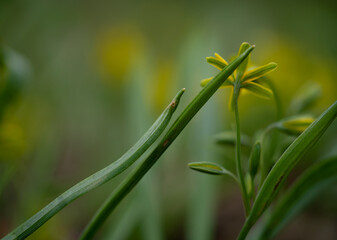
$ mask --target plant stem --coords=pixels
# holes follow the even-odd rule
[[[147,158],[131,172],[103,204],[87,226],[80,239],[92,239],[95,234],[118,204],[133,188],[156,162],[159,158],[166,150],[186,126],[195,115],[223,83],[234,71],[250,53],[254,49],[254,45],[234,60],[226,67],[206,85],[185,109],[172,125],[165,136]]]
[[[239,176],[240,186],[241,184],[241,189],[245,211],[246,216],[250,215],[249,214],[250,209],[250,205],[243,174],[241,159],[241,138],[240,140],[241,135],[239,115],[238,106],[238,99],[240,88],[240,82],[236,82],[234,88],[234,96],[235,106],[234,111],[235,111],[236,131],[237,136],[236,139],[236,152],[235,156],[236,160],[236,165],[237,175]]]

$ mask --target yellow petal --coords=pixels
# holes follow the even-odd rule
[[[236,80],[240,82],[244,74],[247,69],[248,64],[250,56],[250,54],[239,66],[236,71]],[[250,47],[250,44],[246,42],[245,42],[241,44],[238,55],[240,55],[246,50]]]
[[[222,61],[217,58],[213,57],[206,57],[206,61],[210,64],[217,68],[217,69],[221,70],[228,65],[227,63]]]
[[[234,111],[235,106],[234,95],[234,86],[231,90],[230,98],[229,100],[228,107],[230,111]]]
[[[242,82],[250,82],[259,78],[271,72],[276,69],[277,65],[277,64],[272,62],[262,66],[254,69],[250,71],[246,72],[242,79]]]
[[[214,53],[215,57],[227,65],[228,65],[228,62],[224,59],[217,53]]]
[[[270,89],[266,87],[261,85],[254,82],[250,82],[243,84],[242,87],[243,88],[247,90],[257,96],[265,99],[269,99],[273,97],[273,93]]]

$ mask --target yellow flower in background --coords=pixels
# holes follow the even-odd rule
[[[105,32],[98,37],[96,51],[97,61],[99,70],[104,77],[108,80],[108,83],[114,86],[119,86],[125,81],[125,77],[128,73],[128,71],[134,62],[136,60],[143,54],[144,44],[144,37],[135,27],[131,25],[132,26],[121,26],[117,28],[110,29]]]
[[[7,161],[15,161],[21,157],[23,156],[27,149],[26,137],[21,126],[12,121],[5,120],[0,126],[0,160]]]
[[[147,93],[148,91],[147,96],[151,97],[151,99],[149,99],[149,103],[151,103],[157,111],[161,111],[162,107],[166,104],[171,95],[171,93],[174,88],[174,76],[173,78],[174,72],[174,66],[173,61],[171,61],[167,59],[163,60],[161,60],[154,73],[154,76],[151,82],[151,86],[146,87]]]
[[[304,46],[302,42],[297,42],[292,39],[290,39],[286,36],[269,34],[268,37],[269,41],[265,43],[260,52],[260,58],[276,59],[280,66],[282,66],[282,70],[273,73],[273,79],[275,79],[275,86],[282,97],[285,106],[287,106],[298,93],[298,90],[301,89],[304,84],[309,84],[315,82],[321,86],[322,96],[315,106],[317,110],[325,108],[336,100],[337,82],[335,78],[335,73],[336,60],[325,53],[321,51],[308,51]]]
[[[277,64],[272,62],[262,66],[248,70],[249,56],[234,72],[223,84],[222,87],[232,87],[231,94],[229,105],[229,107],[232,111],[234,102],[233,100],[234,86],[236,82],[240,83],[240,92],[242,88],[262,98],[269,99],[274,95],[270,89],[263,85],[262,77],[276,69]],[[208,63],[221,70],[228,65],[227,61],[220,56],[219,54],[215,53],[215,57],[207,57],[206,59]],[[240,48],[238,56],[251,46],[247,43],[243,43]],[[207,83],[213,79],[213,77],[209,78],[201,81],[201,87],[205,86]]]

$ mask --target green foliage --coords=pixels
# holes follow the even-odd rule
[[[252,148],[248,164],[248,171],[245,170],[241,161],[241,147],[245,141],[241,141],[241,135],[238,105],[238,101],[241,90],[244,89],[261,98],[270,99],[274,97],[277,104],[277,113],[278,117],[282,116],[281,104],[279,96],[275,94],[276,90],[271,81],[264,76],[277,68],[277,63],[270,63],[254,69],[247,71],[248,57],[231,77],[227,84],[221,87],[229,86],[233,88],[229,102],[229,109],[234,112],[236,127],[236,134],[232,132],[219,133],[216,137],[216,143],[220,143],[224,145],[236,145],[235,157],[236,165],[236,174],[238,177],[247,218],[244,225],[237,239],[245,239],[249,231],[274,199],[289,174],[299,161],[304,154],[316,143],[332,122],[337,117],[337,101],[316,120],[309,115],[297,115],[308,110],[317,100],[320,95],[320,88],[316,85],[305,86],[294,99],[291,105],[289,112],[294,115],[280,120],[268,126],[262,133],[257,142]],[[285,200],[280,205],[265,227],[263,234],[266,238],[275,234],[279,228],[287,222],[287,216],[285,215],[288,205],[290,212],[300,211],[299,202],[304,201],[305,195],[311,193],[315,187],[310,185],[317,185],[325,180],[325,177],[313,178],[320,172],[324,175],[324,169],[327,171],[326,176],[327,179],[336,173],[333,167],[329,169],[321,164],[313,168],[313,170],[303,177],[295,187],[286,195]],[[266,144],[266,138],[268,133],[274,129],[297,137],[279,158],[276,163],[269,159],[264,159],[273,157],[280,147],[274,144],[282,144],[282,141],[273,138],[273,142],[274,146]],[[188,166],[194,170],[213,174],[222,175],[224,170],[219,164],[205,163],[193,163]],[[220,69],[227,64],[223,58],[216,54],[215,58],[211,57],[207,58],[207,62]],[[260,188],[255,199],[255,177],[260,175]],[[248,47],[249,43],[243,43],[240,48],[239,53]],[[206,79],[201,82],[202,87],[210,80]],[[303,193],[296,196],[296,191]],[[303,192],[299,191],[301,187],[304,187]],[[308,180],[312,174],[313,180]],[[252,205],[249,200],[253,201]]]
[[[111,212],[118,204],[131,190],[147,172],[171,144],[184,128],[215,92],[247,57],[255,46],[251,46],[227,66],[205,86],[180,115],[157,146],[146,159],[133,170],[115,190],[98,211],[82,235],[82,239],[89,239],[93,237],[96,232]],[[77,184],[65,192],[32,217],[6,236],[4,240],[23,238],[28,236],[35,231],[58,212],[71,202],[82,195],[99,186],[116,176],[126,169],[150,147],[163,131],[167,125],[180,100],[185,88],[177,94],[177,95],[159,118],[143,137],[124,155],[120,159]]]
[[[220,87],[231,87],[231,96],[229,100],[229,109],[233,111],[235,122],[235,131],[226,131],[215,135],[215,142],[222,146],[235,146],[235,156],[236,172],[232,173],[220,164],[211,162],[194,162],[188,164],[189,168],[196,171],[212,175],[227,175],[232,177],[239,185],[245,210],[246,219],[238,237],[242,240],[246,238],[251,229],[274,200],[289,175],[301,158],[320,138],[337,116],[337,101],[333,104],[315,120],[311,115],[303,115],[317,100],[320,95],[320,88],[316,85],[304,87],[294,99],[289,109],[290,116],[283,118],[281,103],[275,87],[270,79],[265,76],[277,68],[277,63],[270,63],[253,69],[249,66],[250,56],[254,46],[244,42],[240,47],[237,57],[229,63],[216,53],[214,57],[207,57],[206,61],[221,71],[216,76],[201,81],[202,89],[177,118],[160,141],[156,141],[162,134],[168,125],[176,109],[185,90],[181,90],[142,138],[119,159],[70,188],[2,239],[7,240],[25,238],[37,230],[47,221],[74,200],[112,179],[127,169],[152,146],[152,150],[120,183],[97,211],[84,230],[81,239],[92,239],[112,212],[153,166],[184,129],[191,120],[214,94]],[[281,197],[262,226],[259,239],[269,239],[275,236],[285,224],[309,203],[321,190],[337,180],[337,162],[335,158],[320,162],[301,175],[295,184]],[[274,99],[277,107],[277,120],[255,135],[252,140],[241,132],[239,110],[239,98],[243,89],[263,99]],[[25,64],[12,64],[19,62],[12,52],[7,53],[1,48],[0,55],[0,88],[0,111],[4,110],[8,101],[13,101],[19,92],[21,81],[28,74],[24,69]],[[273,129],[287,134],[297,138],[291,143],[287,142],[288,146],[285,151],[281,148],[284,143],[284,139],[273,138],[268,145],[266,140],[268,135]],[[241,156],[241,146],[251,151],[247,162],[242,161],[247,159]],[[260,186],[256,186],[256,179],[260,180]],[[251,142],[256,142],[252,147]]]
[[[147,158],[130,173],[105,202],[96,213],[86,228],[81,238],[84,239],[91,239],[105,221],[110,214],[124,197],[125,197],[156,162],[186,126],[195,115],[204,105],[216,91],[219,88],[250,53],[255,48],[252,46],[235,59],[206,85],[184,110],[172,125],[164,137]]]
[[[78,183],[66,191],[21,225],[4,237],[4,240],[25,238],[31,234],[52,217],[66,206],[73,201],[84,194],[94,189],[120,174],[135,162],[155,141],[161,134],[164,131],[176,109],[180,99],[185,90],[183,88],[177,95],[164,111],[155,122],[136,144],[132,147],[120,158],[105,168],[104,168]]]
[[[239,239],[244,239],[252,225],[256,222],[275,197],[283,183],[286,179],[290,172],[295,166],[304,154],[316,143],[332,122],[337,117],[337,101],[332,105],[314,122],[291,144],[276,163],[269,173],[260,190],[255,201],[251,212],[247,218],[242,230],[240,231]]]
[[[258,238],[260,240],[273,239],[282,228],[314,199],[324,190],[336,184],[337,180],[337,157],[333,157],[331,158],[317,163],[300,176],[296,182],[278,201],[264,223],[263,223],[261,232]]]

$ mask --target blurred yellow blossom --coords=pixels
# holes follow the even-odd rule
[[[100,71],[110,84],[114,86],[119,86],[125,81],[125,77],[133,62],[142,54],[144,46],[144,39],[142,34],[135,27],[131,25],[132,26],[122,26],[118,28],[109,29],[98,37],[96,50],[96,55],[98,59],[98,67]]]

